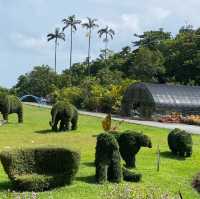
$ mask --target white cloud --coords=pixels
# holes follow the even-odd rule
[[[134,32],[141,32],[140,21],[139,17],[137,16],[139,15],[133,14],[123,14],[121,17],[122,22],[119,27],[120,27],[127,31],[128,30]]]
[[[41,38],[28,35],[27,35],[20,33],[14,33],[16,34],[11,34],[11,38],[12,42],[14,42],[17,47],[25,49],[37,50],[41,50],[46,48],[48,44],[47,45],[47,41],[46,38]]]
[[[150,11],[151,17],[152,15],[155,19],[159,20],[163,20],[169,16],[170,16],[171,13],[170,10],[165,9],[161,7],[152,7]]]

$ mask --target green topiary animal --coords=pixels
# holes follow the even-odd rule
[[[51,110],[52,121],[50,121],[50,126],[51,126],[53,131],[57,131],[58,129],[57,124],[58,126],[58,124],[60,120],[60,124],[59,131],[65,131],[70,129],[70,122],[71,124],[71,128],[72,130],[76,130],[77,129],[78,117],[78,112],[76,108],[73,105],[66,101],[59,101],[55,104],[54,104]]]
[[[117,183],[121,182],[122,178],[122,170],[120,162],[120,157],[119,148],[118,144],[116,140],[112,135],[104,133],[105,134],[101,134],[97,137],[96,152],[95,156],[96,176],[96,181],[101,184],[107,181],[115,182]]]
[[[177,128],[176,128],[169,133],[168,138],[168,143],[169,147],[173,154],[178,155],[184,157],[188,157],[192,155],[192,138],[191,134],[190,134],[185,131],[181,130]]]
[[[139,151],[141,147],[147,147],[152,148],[152,144],[150,138],[147,136],[141,133],[139,133],[132,131],[125,131],[125,132],[120,134],[120,136],[117,136],[117,141],[118,141],[120,153],[123,159],[126,163],[126,165],[125,166],[129,168],[134,168],[135,166],[135,156]]]
[[[16,113],[18,116],[18,122],[21,123],[23,122],[23,107],[21,102],[16,96],[3,94],[1,92],[0,97],[0,112],[2,113],[3,117],[4,120],[8,121],[8,115],[14,113]]]

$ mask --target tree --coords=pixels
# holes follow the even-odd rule
[[[71,37],[70,40],[71,38],[70,53],[70,69],[72,65],[72,54],[73,38],[73,31],[74,33],[77,29],[77,25],[81,23],[81,20],[77,20],[75,15],[71,15],[73,16],[69,16],[69,17],[62,20],[62,21],[64,24],[63,31],[69,27],[70,29],[70,33]]]
[[[104,35],[105,35],[105,39],[104,37],[103,41],[105,44],[105,62],[107,58],[107,52],[108,48],[109,36],[112,40],[113,38],[113,37],[115,34],[114,30],[110,28],[107,26],[106,27],[99,30],[98,33],[100,38]]]
[[[47,40],[50,41],[54,39],[55,39],[55,73],[56,71],[56,61],[57,51],[58,39],[64,40],[65,42],[65,35],[62,31],[61,33],[59,28],[56,28],[54,33],[49,33],[47,36]]]
[[[139,38],[139,41],[132,42],[134,46],[141,47],[146,47],[152,50],[153,50],[157,49],[158,45],[162,42],[160,41],[166,40],[171,38],[171,33],[169,32],[164,32],[162,28],[161,28],[157,31],[147,31],[142,34],[143,35],[134,34],[135,37]]]
[[[95,28],[99,27],[98,24],[96,24],[97,19],[94,19],[87,17],[88,21],[89,22],[85,23],[82,24],[83,28],[85,28],[89,31],[87,35],[88,37],[88,55],[87,59],[88,63],[88,74],[90,77],[90,54],[91,44],[92,30]]]
[[[164,58],[162,54],[159,50],[154,51],[149,49],[150,48],[141,47],[135,56],[134,64],[130,70],[130,72],[132,75],[134,79],[143,81],[148,82],[148,81],[153,82],[158,81],[158,78],[163,75],[165,71],[164,64]]]
[[[48,66],[44,65],[40,66],[37,66],[29,73],[24,74],[26,75],[21,75],[18,79],[18,81],[15,87],[14,88],[19,96],[21,96],[25,94],[30,94],[35,95],[40,97],[44,97],[53,91],[57,85],[57,76],[55,72]]]

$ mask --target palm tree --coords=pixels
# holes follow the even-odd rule
[[[57,55],[57,49],[58,43],[58,39],[64,40],[65,42],[65,34],[62,32],[60,32],[60,28],[55,28],[55,29],[54,33],[49,33],[47,36],[47,40],[50,41],[54,39],[55,39],[55,74],[56,72],[56,65],[57,59],[56,61]]]
[[[70,54],[70,69],[72,65],[72,52],[73,38],[72,39],[73,35],[73,31],[74,33],[77,29],[77,25],[81,23],[81,20],[77,20],[75,15],[71,15],[73,16],[69,16],[69,17],[62,20],[63,24],[64,22],[63,32],[66,28],[70,27],[71,39]]]
[[[87,59],[88,65],[88,73],[90,76],[90,55],[91,45],[92,29],[99,27],[99,26],[97,23],[96,25],[97,19],[94,19],[87,17],[88,21],[87,23],[83,23],[82,26],[82,27],[87,29],[89,31],[87,37],[88,35],[88,55]]]
[[[105,35],[105,39],[104,37],[103,42],[105,42],[105,62],[107,57],[107,52],[108,48],[109,36],[112,40],[113,38],[113,37],[115,34],[114,30],[110,28],[107,26],[106,27],[99,30],[98,33],[100,38],[104,35]]]

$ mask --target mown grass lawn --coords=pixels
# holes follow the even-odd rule
[[[96,135],[102,132],[101,121],[102,120],[94,117],[80,116],[79,123],[79,127],[77,131],[62,133],[54,133],[50,132],[49,122],[50,118],[50,110],[46,109],[27,106],[24,106],[24,124],[18,124],[15,114],[9,117],[9,124],[0,127],[0,150],[10,147],[29,146],[44,144],[52,144],[65,145],[77,149],[81,152],[81,165],[75,181],[73,185],[52,190],[51,192],[54,199],[80,199],[85,198],[92,199],[101,198],[102,193],[107,190],[107,185],[96,185],[94,179],[95,169],[93,164],[95,151]],[[153,149],[146,148],[142,148],[136,158],[137,171],[143,174],[142,182],[137,185],[142,187],[159,187],[164,192],[169,192],[175,195],[180,189],[185,199],[193,199],[200,198],[196,191],[192,189],[191,184],[192,177],[200,170],[200,136],[193,136],[194,148],[192,157],[185,160],[176,158],[170,155],[167,143],[167,136],[168,130],[124,123],[120,126],[120,130],[125,130],[129,129],[138,131],[142,131],[146,134],[151,137],[153,145]],[[6,191],[10,188],[10,182],[1,165],[0,168],[0,199],[4,196]],[[160,172],[156,172],[156,153],[158,144],[160,145],[161,155],[161,163]],[[49,197],[49,192],[42,193],[39,193],[39,198],[45,199]],[[131,186],[136,186],[136,184],[131,183]],[[114,184],[110,186],[116,186]]]

